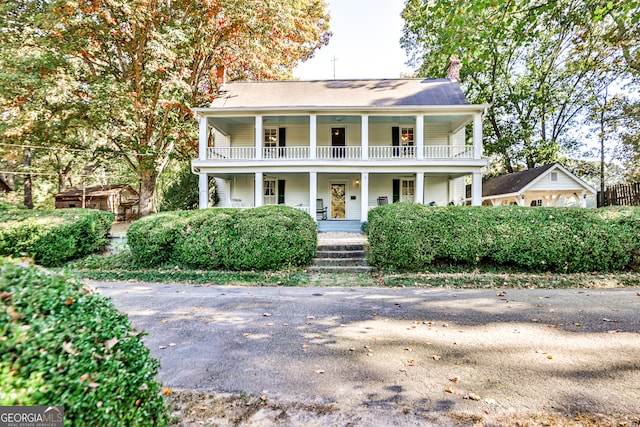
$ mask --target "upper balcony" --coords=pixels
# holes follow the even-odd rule
[[[362,160],[374,161],[381,160],[401,160],[412,159],[441,160],[469,160],[474,159],[474,146],[463,146],[440,145],[436,146],[422,146],[422,156],[419,155],[419,148],[414,146],[370,146],[363,149],[359,146],[347,146],[343,147],[329,146],[317,146],[313,149],[307,146],[265,147],[258,149],[254,147],[208,147],[206,159],[218,163],[223,163],[231,161],[272,160],[290,161],[309,160],[336,161],[351,160],[355,161]],[[261,150],[261,157],[255,154]],[[362,156],[365,151],[368,156]]]

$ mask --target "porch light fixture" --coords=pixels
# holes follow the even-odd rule
[[[357,179],[353,181],[353,187],[355,188],[359,188],[360,186],[360,180]]]
[[[524,200],[525,200],[525,194],[521,194],[521,199]]]

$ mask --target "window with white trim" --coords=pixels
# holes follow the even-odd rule
[[[553,182],[557,182],[558,180],[558,173],[556,172],[551,172],[550,175],[550,181]]]
[[[264,148],[265,158],[274,158],[278,157],[278,128],[264,128],[264,143],[263,141]]]
[[[265,179],[264,181],[263,190],[264,194],[263,195],[263,205],[277,205],[277,181],[274,179]]]
[[[543,200],[539,199],[535,200],[532,200],[530,206],[537,207],[543,206]]]
[[[414,152],[414,128],[410,127],[406,128],[401,128],[400,136],[400,140],[401,146],[406,148],[403,148],[403,154],[406,156],[413,156]]]
[[[404,178],[401,182],[401,193],[400,202],[415,202],[415,180],[404,180]]]

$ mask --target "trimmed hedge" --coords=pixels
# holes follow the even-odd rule
[[[37,263],[47,266],[54,266],[59,265],[71,259],[85,256],[98,250],[107,243],[107,236],[114,219],[114,214],[98,210],[77,208],[48,211],[18,210],[0,211],[0,256],[19,256],[26,255],[35,259]]]
[[[160,394],[160,385],[155,379],[159,365],[142,342],[141,335],[132,328],[126,317],[120,314],[105,297],[86,291],[79,282],[60,276],[44,273],[33,267],[20,265],[0,259],[0,405],[64,406],[66,426],[110,425],[145,426],[167,426],[169,421],[168,411]]]
[[[634,208],[580,209],[576,208],[515,207],[430,207],[408,203],[400,203],[375,208],[369,212],[369,262],[378,267],[418,271],[426,268],[435,261],[442,261],[469,264],[489,263],[514,266],[536,271],[579,272],[598,271],[604,272],[638,268],[640,264],[640,209]]]
[[[171,262],[181,264],[192,268],[211,269],[223,268],[233,270],[273,270],[306,265],[310,262],[315,254],[317,243],[317,227],[312,218],[304,212],[294,208],[283,206],[265,206],[253,209],[212,209],[193,211],[179,211],[154,214],[134,222],[127,231],[127,240],[135,261],[142,266],[151,267]]]

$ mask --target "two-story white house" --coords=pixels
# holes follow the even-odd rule
[[[193,109],[199,120],[199,157],[192,161],[192,171],[199,175],[200,209],[209,207],[208,177],[214,177],[220,199],[218,206],[258,207],[264,205],[286,204],[307,211],[318,220],[353,220],[366,221],[369,209],[381,204],[405,201],[431,205],[464,204],[466,179],[471,176],[471,204],[482,205],[481,170],[489,164],[482,156],[482,117],[488,105],[469,105],[456,80],[445,79],[371,79],[364,80],[288,81],[233,82],[225,84],[209,108]]]

